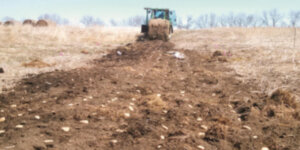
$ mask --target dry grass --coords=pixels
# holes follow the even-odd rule
[[[96,27],[84,28],[64,26],[37,28],[29,26],[23,26],[20,25],[16,26],[0,26],[0,67],[4,68],[5,73],[0,75],[0,93],[3,87],[11,86],[14,80],[17,80],[27,74],[51,71],[57,69],[69,69],[86,66],[91,59],[101,57],[106,51],[119,45],[134,41],[139,32],[139,28],[124,28],[118,27],[113,28],[103,27]],[[25,67],[23,64],[29,63],[35,60],[39,60],[48,64],[52,67]]]
[[[261,91],[252,91],[255,92],[259,92],[270,93],[279,88],[287,89],[300,97],[300,92],[299,88],[300,82],[299,78],[300,76],[300,38],[299,34],[300,28],[296,36],[296,42],[294,47],[294,28],[217,28],[215,29],[208,29],[192,31],[177,31],[173,37],[172,41],[175,42],[178,48],[207,51],[213,52],[217,50],[228,56],[229,61],[228,65],[235,69],[238,74],[242,75],[241,79],[245,82],[256,82],[261,87]]]

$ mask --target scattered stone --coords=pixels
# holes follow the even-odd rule
[[[2,109],[0,111],[2,113],[5,111]]]
[[[161,126],[165,129],[168,130],[168,127],[164,125]]]
[[[160,137],[163,141],[165,138],[162,134]]]
[[[133,98],[130,100],[135,101],[136,101],[136,98]]]
[[[179,52],[174,52],[173,56],[176,58],[180,59],[184,59],[185,57],[185,55],[183,53]]]
[[[73,106],[73,104],[71,103],[69,104],[67,105],[69,106]]]
[[[28,109],[29,112],[33,111],[31,110],[33,109]]]
[[[161,97],[161,94],[157,94],[157,97]]]
[[[45,104],[46,102],[48,102],[44,100],[44,101],[41,102]]]
[[[132,103],[128,103],[132,106],[136,105],[133,103]]]
[[[204,150],[206,148],[204,146],[200,145],[198,145],[197,148]]]
[[[90,122],[87,120],[81,120],[80,123],[87,124]]]
[[[111,101],[113,102],[118,100],[118,98],[116,97],[114,98],[112,98]]]
[[[246,125],[245,125],[241,128],[246,129],[251,131],[252,130],[251,127],[250,127]]]
[[[16,147],[13,145],[12,146],[8,146],[4,148],[6,149],[12,149]]]
[[[255,135],[254,137],[253,135],[253,139],[257,139],[259,137]]]
[[[203,120],[200,116],[199,118],[198,116],[197,121],[202,121]]]
[[[36,114],[35,119],[39,120],[40,118],[41,117],[37,115]]]
[[[165,114],[169,112],[167,110],[163,110],[163,114],[164,112]]]
[[[159,149],[163,146],[160,145],[158,145],[157,148]]]
[[[16,125],[16,128],[20,129],[24,127],[23,125]]]
[[[89,99],[85,98],[84,97],[83,101],[87,101]]]
[[[269,150],[269,148],[267,147],[262,147],[261,150]]]
[[[115,140],[111,140],[111,143],[116,144],[118,141],[114,139]]]
[[[130,111],[134,111],[134,108],[131,106],[128,107]]]
[[[228,104],[229,108],[233,108],[232,105],[229,104],[229,106]]]
[[[117,53],[120,57],[122,54],[122,52],[121,51],[117,51]]]
[[[69,132],[70,131],[70,127],[62,127],[61,129],[66,132]]]
[[[193,108],[193,106],[189,104],[188,106],[189,108]]]
[[[200,132],[197,134],[200,138],[201,137],[205,136],[205,133],[204,132]]]
[[[44,140],[44,143],[51,143],[55,142],[51,139],[47,139],[49,140]]]
[[[185,94],[185,91],[180,91],[181,94]]]
[[[6,133],[5,132],[5,130],[0,130],[0,134]]]
[[[216,95],[216,93],[213,93],[212,96],[215,97]]]
[[[93,96],[90,96],[87,98],[92,99],[93,99]]]
[[[118,129],[115,131],[121,133],[125,132],[125,130],[119,129]]]
[[[107,107],[103,104],[101,104],[101,106],[102,108]]]
[[[209,128],[205,125],[201,125],[201,128],[205,130],[207,130]]]
[[[16,108],[18,106],[14,104],[10,106],[12,107],[10,108]]]
[[[5,121],[6,120],[5,117],[1,117],[0,119],[0,123]]]
[[[130,117],[130,113],[124,113],[124,115],[126,118]]]
[[[237,120],[241,122],[241,118],[237,118],[239,119]]]

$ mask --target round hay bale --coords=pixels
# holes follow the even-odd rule
[[[170,22],[168,20],[162,19],[151,19],[149,22],[149,28],[148,37],[151,39],[153,39],[166,40],[164,41],[168,40],[168,37],[170,33]]]
[[[27,19],[23,21],[23,25],[30,25],[34,26],[35,22],[34,21],[30,19]]]
[[[4,24],[4,26],[11,26],[15,25],[15,21],[9,20],[10,21],[5,21]]]
[[[42,19],[41,19],[37,21],[35,25],[35,26],[40,27],[47,27],[49,25],[47,21]]]
[[[52,21],[43,19],[41,19],[37,21],[35,25],[35,26],[40,27],[44,27],[53,26],[57,25]]]

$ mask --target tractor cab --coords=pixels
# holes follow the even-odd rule
[[[176,15],[175,11],[172,11],[168,9],[146,8],[145,7],[146,13],[146,18],[145,23],[146,24],[142,25],[142,33],[147,33],[148,31],[148,25],[150,20],[153,19],[161,19],[168,20],[170,23],[171,27],[175,26],[177,21],[176,20]]]

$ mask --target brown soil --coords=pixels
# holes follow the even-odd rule
[[[184,50],[175,50],[172,43],[159,41],[144,41],[117,48],[103,58],[95,61],[93,67],[77,69],[69,71],[57,71],[30,76],[18,83],[16,87],[0,95],[0,118],[5,116],[5,121],[0,123],[0,130],[6,131],[0,135],[0,149],[14,146],[15,149],[37,150],[48,149],[113,149],[117,150],[148,149],[188,150],[200,149],[199,145],[209,149],[220,149],[225,150],[240,149],[244,150],[253,149],[260,149],[265,146],[271,149],[286,149],[295,150],[300,148],[300,113],[299,106],[291,107],[283,103],[277,103],[274,96],[269,97],[265,94],[257,94],[257,85],[245,84],[237,78],[241,76],[226,67],[226,63],[213,59],[209,53]],[[176,59],[169,51],[178,51],[185,55],[185,59]],[[61,129],[63,127],[70,127],[70,131],[66,132]],[[20,124],[24,126],[21,130],[14,127]],[[281,101],[287,97],[276,96]],[[82,120],[89,120],[88,124],[81,123]],[[41,119],[35,119],[36,114]],[[44,140],[54,140],[48,143]]]

